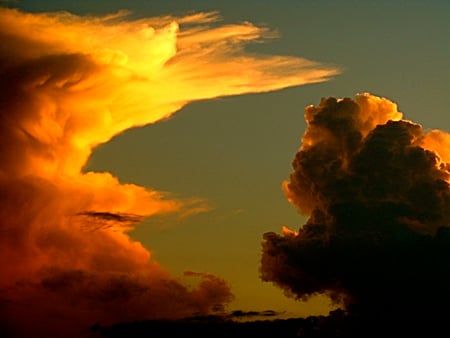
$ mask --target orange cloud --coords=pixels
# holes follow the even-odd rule
[[[198,288],[190,289],[151,259],[151,253],[138,242],[131,240],[127,232],[144,218],[175,211],[184,215],[208,210],[207,202],[198,200],[176,200],[168,194],[132,184],[124,184],[109,173],[82,172],[94,147],[131,128],[157,122],[169,117],[189,102],[229,95],[268,91],[325,80],[339,73],[338,69],[295,57],[251,55],[244,51],[245,44],[273,36],[269,30],[249,24],[219,25],[217,13],[199,13],[183,17],[168,17],[128,20],[125,11],[103,17],[77,16],[64,12],[34,14],[3,8],[0,12],[0,139],[0,215],[0,266],[2,273],[0,280],[0,328],[21,336],[49,336],[87,328],[96,321],[106,324],[116,321],[155,318],[177,318],[196,313],[210,313],[230,302],[232,295],[225,281],[208,274],[201,274]]]

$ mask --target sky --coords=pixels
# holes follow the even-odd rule
[[[308,263],[327,271],[352,270],[325,258],[294,266],[311,284],[302,289],[295,273],[284,273],[300,255],[307,255],[314,247],[301,240],[311,236],[320,240],[342,230],[343,246],[349,248],[345,216],[349,207],[367,208],[356,217],[372,217],[380,210],[389,215],[386,205],[374,198],[364,204],[348,199],[348,193],[363,197],[365,164],[372,163],[380,172],[409,173],[407,167],[423,162],[422,175],[413,177],[431,190],[437,188],[435,208],[442,217],[428,218],[426,210],[401,223],[412,227],[427,224],[427,234],[436,232],[440,225],[449,226],[449,189],[436,187],[428,179],[447,181],[448,168],[433,169],[432,158],[409,152],[396,153],[388,146],[379,146],[377,136],[397,143],[396,133],[407,135],[413,145],[438,153],[441,163],[449,163],[448,150],[450,125],[449,3],[445,1],[166,1],[3,1],[1,5],[37,15],[26,16],[2,10],[1,33],[7,43],[2,45],[2,101],[7,102],[2,124],[2,185],[7,193],[3,199],[4,231],[2,268],[11,276],[2,280],[3,297],[15,305],[3,311],[12,319],[30,314],[20,309],[30,298],[38,309],[44,299],[67,300],[59,293],[74,296],[68,300],[87,310],[78,320],[96,317],[103,322],[160,316],[179,316],[214,311],[275,311],[281,318],[325,314],[336,306],[330,301],[370,303],[371,299],[351,283],[331,284],[320,271],[310,270]],[[121,296],[127,299],[128,318],[119,311],[107,316],[90,305],[100,300],[108,308],[121,303]],[[419,202],[409,198],[412,189],[388,198],[421,211]],[[380,153],[370,153],[372,147],[384,149],[383,155],[401,159],[390,166],[376,166]],[[70,310],[45,305],[43,313],[64,313],[63,319],[74,315]],[[306,225],[321,223],[329,230],[318,235]],[[348,281],[352,274],[334,273],[335,280]],[[341,189],[343,182],[360,182],[351,190]],[[342,162],[342,171],[326,172],[333,164]],[[361,107],[361,114],[350,118],[345,112]],[[344,251],[326,251],[330,256],[347,257]],[[345,137],[346,132],[360,134],[363,140]],[[403,186],[412,186],[409,174],[404,174]],[[323,176],[342,179],[321,182]],[[324,144],[323,156],[314,157]],[[385,130],[376,129],[376,124],[386,124]],[[47,15],[41,13],[62,12],[72,13]],[[399,297],[407,300],[408,289]],[[340,119],[329,118],[333,111]],[[388,180],[390,189],[396,180]]]

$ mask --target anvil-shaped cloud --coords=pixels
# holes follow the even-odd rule
[[[3,8],[0,12],[0,235],[0,329],[12,336],[49,336],[74,333],[96,322],[106,324],[121,320],[160,318],[178,318],[194,314],[206,314],[222,309],[233,297],[227,283],[219,277],[206,273],[194,273],[202,278],[197,286],[190,288],[153,261],[149,251],[127,235],[127,231],[146,217],[167,212],[191,213],[205,211],[208,207],[204,200],[175,200],[168,194],[132,184],[124,184],[108,173],[83,172],[83,167],[96,146],[131,128],[167,119],[189,102],[225,96],[269,91],[326,80],[339,73],[338,69],[296,57],[253,55],[244,50],[245,44],[273,36],[272,32],[247,22],[231,25],[220,24],[218,13],[199,13],[182,17],[164,17],[129,20],[126,12],[100,17],[78,16],[63,12],[34,14]]]

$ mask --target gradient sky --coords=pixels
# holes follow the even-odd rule
[[[292,315],[326,314],[329,310],[325,299],[319,298],[303,303],[287,298],[279,288],[261,281],[259,274],[262,234],[269,231],[280,232],[283,225],[296,230],[307,220],[287,201],[280,184],[290,176],[292,160],[300,145],[300,139],[305,129],[304,108],[311,104],[317,105],[322,97],[353,97],[358,93],[368,92],[394,101],[405,118],[420,124],[426,129],[450,130],[449,99],[450,49],[450,3],[446,1],[287,1],[244,0],[240,1],[117,1],[25,1],[3,2],[4,6],[15,7],[29,12],[67,11],[80,15],[113,13],[122,9],[131,10],[131,16],[139,18],[166,15],[183,15],[190,12],[218,11],[226,24],[246,21],[278,31],[279,38],[246,47],[253,52],[296,56],[342,68],[342,73],[328,81],[264,93],[241,95],[192,103],[165,121],[127,131],[95,149],[85,170],[110,172],[126,183],[134,183],[185,198],[198,197],[206,200],[213,208],[209,211],[183,218],[163,216],[148,219],[131,232],[131,236],[151,250],[154,259],[177,276],[186,270],[215,274],[228,281],[236,298],[230,305],[230,310],[279,311]]]

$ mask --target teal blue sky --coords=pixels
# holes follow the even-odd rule
[[[229,282],[236,298],[230,309],[285,311],[289,314],[302,315],[328,312],[326,300],[318,299],[303,303],[287,298],[277,287],[261,282],[258,273],[262,235],[268,231],[279,232],[283,224],[295,230],[305,222],[306,217],[299,214],[287,201],[281,188],[282,181],[287,179],[291,170],[291,162],[300,144],[300,139],[306,127],[302,111],[307,105],[319,103],[322,97],[353,97],[356,93],[367,92],[393,100],[406,118],[420,124],[426,129],[450,130],[450,77],[450,1],[348,1],[302,0],[180,1],[111,0],[107,1],[25,1],[6,2],[2,5],[34,12],[65,10],[77,14],[105,14],[128,8],[134,17],[149,17],[169,14],[180,15],[197,11],[219,11],[225,23],[247,21],[279,31],[279,37],[266,43],[249,46],[254,52],[297,56],[342,67],[343,73],[326,82],[306,85],[268,93],[237,96],[192,103],[166,121],[127,131],[95,150],[85,170],[110,171],[123,182],[130,182],[168,192],[182,198],[198,197],[205,199],[214,207],[211,211],[182,219],[163,216],[147,220],[130,234],[151,250],[154,258],[176,275],[186,270],[212,273],[223,277]]]

